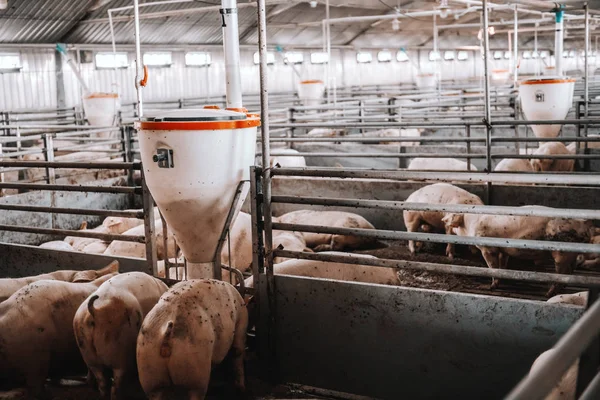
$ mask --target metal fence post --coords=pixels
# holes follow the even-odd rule
[[[53,140],[52,134],[44,134],[43,139],[44,149],[44,153],[45,161],[50,162],[55,162]],[[46,175],[46,184],[55,184],[56,182],[55,169],[49,166],[45,167]],[[56,201],[56,192],[51,190],[50,195],[50,203],[52,208],[55,208],[57,206]],[[54,230],[57,227],[56,214],[51,213],[51,226]]]
[[[154,205],[154,201],[145,180],[143,169],[141,170],[142,190],[142,197],[144,216],[145,237],[146,253],[146,258],[148,265],[148,272],[158,277],[157,260],[157,249],[156,245]]]
[[[134,128],[130,126],[121,126],[122,141],[124,154],[124,162],[133,162],[134,158],[132,150],[132,133]],[[133,168],[130,168],[125,171],[127,175],[127,184],[129,187],[134,186],[134,173]],[[135,195],[130,193],[129,198],[130,207],[134,207],[135,201]]]

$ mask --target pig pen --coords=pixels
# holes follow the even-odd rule
[[[526,374],[537,356],[554,345],[584,313],[585,308],[545,303],[548,283],[503,279],[499,290],[489,291],[490,278],[404,269],[398,263],[401,287],[281,275],[270,275],[265,262],[265,272],[258,272],[261,319],[257,329],[259,349],[266,358],[265,368],[282,382],[292,382],[382,399],[430,399],[434,398],[503,399]],[[428,183],[401,179],[402,172],[364,170],[340,171],[310,168],[273,169],[271,213],[274,217],[299,209],[347,211],[362,215],[379,230],[405,231],[401,208],[359,204],[360,200],[372,199],[400,203],[413,192]],[[535,204],[558,208],[588,210],[597,209],[600,187],[590,179],[580,178],[576,190],[568,184],[558,184],[559,180],[531,185],[470,183],[465,179],[457,185],[481,197],[489,205],[518,206]],[[414,261],[426,265],[487,267],[480,255],[473,255],[465,248],[450,262],[444,255],[444,245],[429,243],[429,249],[413,256],[407,251],[405,240],[384,240],[388,247],[355,251],[387,260]],[[554,272],[551,262],[540,266],[513,259],[508,268],[527,271],[534,275],[540,272]],[[598,284],[598,273],[593,271],[577,272],[587,284],[566,286],[564,293],[585,290]],[[304,256],[284,250],[274,250],[274,255],[343,262],[332,256]],[[429,173],[434,182],[449,178]],[[260,207],[261,195],[257,199],[253,207]],[[272,229],[288,229],[276,223]]]

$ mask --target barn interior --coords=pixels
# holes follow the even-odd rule
[[[97,292],[88,292],[71,312],[52,309],[69,321],[46,345],[50,361],[20,352],[13,366],[9,348],[13,336],[25,343],[44,343],[48,330],[37,322],[51,314],[33,302],[17,336],[12,315],[25,304],[59,295],[24,295],[41,281],[67,281],[66,292],[85,283],[58,277],[56,271],[96,271],[118,260],[119,278],[142,271],[170,287],[140,321],[140,332],[150,332],[150,318],[183,298],[182,285],[213,279],[229,283],[243,297],[249,321],[245,334],[246,399],[600,399],[600,56],[598,52],[600,1],[374,0],[0,0],[0,359],[0,398],[110,399],[229,399],[232,372],[215,359],[207,393],[183,392],[171,370],[172,398],[146,388],[148,363],[140,361],[140,337],[136,331],[138,359],[133,393],[120,394],[118,373],[107,377],[113,393],[105,393],[70,323]],[[53,362],[65,358],[58,341],[67,339],[85,367],[65,374]],[[218,313],[209,292],[185,306]],[[32,385],[25,369],[41,369],[48,362],[41,386]],[[9,379],[7,370],[20,371],[25,383]],[[194,336],[194,349],[208,345]],[[184,364],[197,353],[184,355]]]

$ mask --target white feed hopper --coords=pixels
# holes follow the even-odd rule
[[[83,106],[86,117],[91,126],[112,126],[114,123],[120,107],[120,101],[118,93],[105,93],[95,92],[97,93],[92,93],[83,97]]]
[[[254,162],[257,131],[260,121],[257,115],[211,108],[164,111],[151,117],[146,116],[136,123],[139,134],[139,143],[144,175],[150,192],[173,233],[188,262],[188,278],[204,278],[212,275],[217,246],[240,181],[249,180],[249,168]]]
[[[575,79],[571,79],[564,77],[545,77],[543,78],[532,78],[521,82],[519,89],[519,93],[524,116],[528,120],[561,120],[565,119],[572,105]],[[536,137],[543,138],[550,138],[557,137],[561,129],[561,125],[530,125]]]
[[[325,86],[323,81],[319,80],[306,80],[300,82],[298,89],[298,94],[299,98],[305,106],[317,106],[321,104],[323,100],[325,91]]]
[[[437,87],[437,79],[434,73],[425,73],[423,74],[417,74],[415,77],[415,83],[417,87],[418,88],[422,89],[435,88]]]
[[[508,69],[495,69],[491,71],[491,78],[493,82],[500,84],[506,83],[509,81],[510,77],[510,73]]]

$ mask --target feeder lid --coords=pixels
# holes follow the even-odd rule
[[[564,76],[546,76],[542,77],[529,78],[521,82],[521,85],[532,85],[545,84],[568,83],[574,82],[577,80]]]
[[[201,109],[182,109],[160,112],[153,116],[147,116],[141,119],[142,121],[153,122],[190,122],[213,121],[230,121],[247,119],[247,115],[243,113],[226,110],[210,108],[205,108]]]
[[[210,130],[239,129],[260,126],[260,120],[256,114],[247,113],[221,109],[210,106],[208,108],[196,109],[181,109],[165,111],[157,111],[149,115],[145,116],[135,124],[138,129],[151,130],[184,130],[188,131],[197,130]]]

